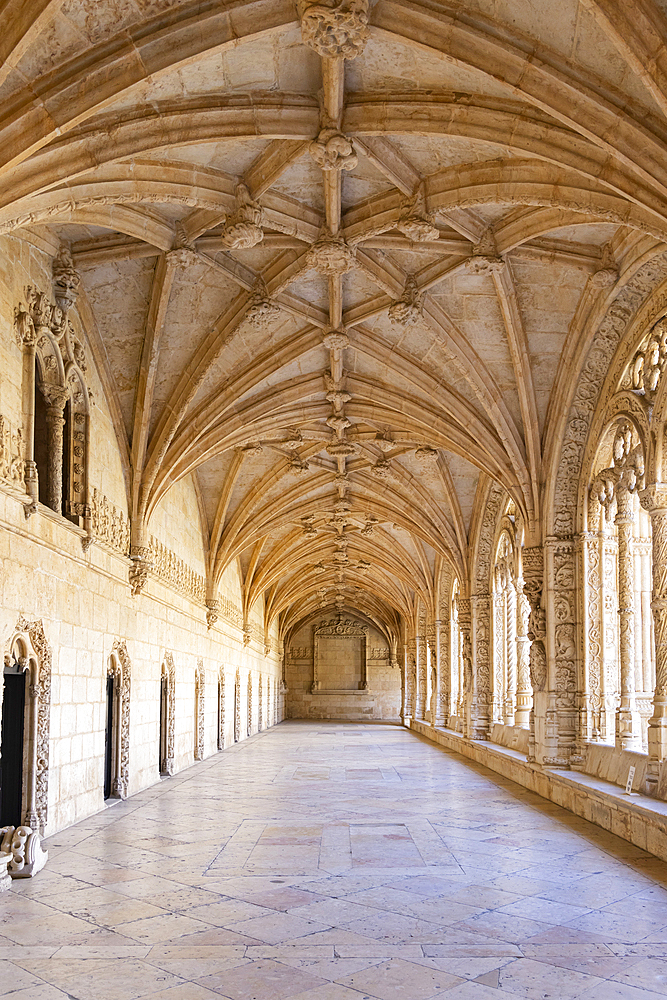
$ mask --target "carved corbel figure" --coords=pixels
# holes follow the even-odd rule
[[[357,166],[358,160],[352,141],[334,127],[326,127],[321,130],[316,140],[311,141],[309,145],[309,153],[317,165],[324,171],[340,170],[351,171]]]
[[[472,255],[465,263],[466,270],[474,274],[488,274],[502,270],[505,265],[504,258],[498,254],[494,237],[490,229],[487,229],[477,244],[473,246]]]
[[[169,263],[175,267],[183,269],[197,260],[198,255],[195,246],[188,237],[181,222],[177,222],[175,227],[176,231],[176,236],[173,247],[166,255]]]
[[[207,628],[210,630],[218,620],[219,616],[219,609],[220,605],[218,600],[214,599],[209,599],[206,603],[206,614]]]
[[[130,554],[131,563],[129,569],[129,580],[132,596],[138,596],[143,590],[148,579],[154,564],[150,547],[133,545]]]
[[[388,310],[388,317],[393,325],[411,326],[418,322],[422,315],[423,295],[419,292],[414,275],[407,275],[405,286],[401,299],[393,301]]]
[[[270,299],[268,295],[265,283],[260,277],[258,279],[252,293],[249,306],[244,317],[254,328],[262,330],[267,329],[281,311],[280,306]]]
[[[611,286],[618,280],[619,272],[609,244],[607,244],[602,248],[601,265],[593,274],[590,279],[592,284],[598,288],[606,288]]]
[[[81,280],[79,272],[75,268],[71,252],[69,248],[63,244],[54,258],[52,268],[54,293],[57,305],[65,316],[76,300]]]
[[[246,249],[251,248],[262,242],[264,236],[262,228],[262,210],[258,203],[251,198],[246,184],[239,184],[236,189],[237,209],[226,221],[221,238],[222,246],[227,249]]]

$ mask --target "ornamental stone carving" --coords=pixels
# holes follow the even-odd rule
[[[28,826],[6,826],[0,829],[0,857],[6,854],[10,856],[7,866],[7,873],[11,879],[26,878],[32,877],[42,870],[48,860],[48,851],[43,850],[39,834]]]
[[[199,658],[195,674],[195,696],[196,714],[195,723],[196,727],[194,753],[194,760],[204,760],[205,742],[205,674],[203,660]]]
[[[417,214],[406,214],[398,221],[396,229],[413,242],[426,242],[437,241],[440,235],[439,230],[428,218]]]
[[[414,325],[422,318],[423,296],[418,290],[417,284],[413,275],[408,275],[403,295],[400,300],[396,300],[388,307],[388,315],[392,324],[406,326]]]
[[[495,240],[491,231],[487,230],[478,243],[473,248],[471,257],[465,263],[466,270],[474,274],[488,274],[502,270],[505,265],[504,258],[497,253]]]
[[[70,249],[62,244],[53,261],[52,269],[55,301],[65,315],[77,299],[81,279],[79,272],[75,268]]]
[[[166,730],[164,742],[162,749],[164,753],[160,762],[160,773],[167,775],[173,775],[175,767],[175,665],[171,652],[166,652],[164,658],[161,677],[166,680]]]
[[[125,640],[115,640],[112,649],[114,667],[110,670],[117,680],[117,706],[118,728],[116,736],[118,740],[117,771],[113,783],[112,792],[114,797],[123,799],[127,797],[129,786],[130,732],[131,678],[131,663]]]
[[[297,9],[301,22],[302,40],[321,56],[353,59],[362,52],[368,38],[369,0],[314,0],[298,0]]]
[[[348,171],[353,170],[357,166],[358,160],[352,141],[335,128],[325,128],[320,131],[317,139],[310,142],[309,147],[309,152],[312,158],[321,169],[326,171],[337,170],[343,170]]]
[[[219,601],[214,599],[209,599],[206,603],[206,614],[207,628],[210,630],[218,620],[219,616]]]
[[[252,294],[249,307],[246,312],[245,317],[246,321],[255,329],[264,330],[268,328],[281,312],[280,306],[271,300],[266,291],[266,287],[262,284],[256,287]]]
[[[654,400],[667,360],[667,319],[662,319],[652,327],[648,342],[645,347],[636,354],[632,364],[632,387],[643,394],[650,401]]]
[[[347,273],[353,268],[355,261],[354,251],[348,245],[342,237],[332,235],[330,231],[325,229],[315,242],[311,245],[306,254],[306,267],[311,268],[324,275],[333,276]]]
[[[236,212],[227,218],[221,237],[222,246],[227,249],[249,249],[262,242],[264,236],[262,228],[262,209],[251,197],[247,187],[243,184],[239,184],[236,189],[236,195],[238,206]]]

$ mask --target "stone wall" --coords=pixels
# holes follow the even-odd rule
[[[140,595],[132,598],[128,581],[129,530],[127,488],[120,448],[94,352],[76,314],[71,319],[86,351],[88,385],[91,391],[89,484],[91,501],[95,496],[94,542],[85,549],[86,531],[43,506],[27,520],[19,488],[0,480],[0,571],[2,583],[0,633],[5,651],[20,620],[41,620],[52,659],[48,748],[48,812],[45,830],[47,836],[104,808],[105,690],[108,661],[115,643],[125,641],[130,667],[128,795],[159,781],[160,675],[166,653],[174,661],[174,772],[193,764],[198,734],[195,700],[195,673],[200,662],[204,669],[204,757],[234,741],[234,687],[239,672],[241,739],[257,731],[260,723],[259,695],[261,679],[262,728],[281,720],[281,706],[274,710],[280,682],[279,645],[275,626],[266,652],[260,606],[250,611],[251,634],[244,639],[237,564],[229,566],[220,584],[220,615],[211,629],[207,629],[205,598],[205,548],[194,480],[188,476],[174,485],[157,507],[148,525],[159,560]],[[13,429],[21,426],[21,354],[14,330],[14,309],[25,297],[25,286],[31,284],[51,293],[50,258],[27,242],[4,238],[0,258],[0,413]],[[221,669],[224,677],[223,734],[219,734],[218,687]],[[271,705],[266,704],[267,677],[270,681]],[[254,699],[249,712],[248,691]]]
[[[290,718],[327,718],[345,720],[399,720],[401,699],[401,682],[399,668],[390,666],[390,651],[385,637],[368,622],[368,641],[369,657],[367,663],[368,690],[344,690],[325,687],[313,692],[314,628],[320,621],[330,617],[324,614],[299,628],[292,636],[285,648],[285,673],[288,690],[286,697],[286,716]],[[362,621],[361,617],[353,611],[344,609],[341,617]],[[333,674],[329,669],[325,675],[327,685]]]

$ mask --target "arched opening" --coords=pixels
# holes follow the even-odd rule
[[[168,677],[165,665],[162,668],[160,687],[160,716],[159,739],[159,772],[162,776],[167,774],[168,744]]]
[[[41,380],[37,359],[35,360],[34,395],[34,459],[37,469],[38,478],[39,502],[48,506],[49,488],[49,465],[47,411],[46,401],[40,388]]]
[[[238,670],[237,671],[235,679],[234,696],[234,742],[238,742],[240,738],[241,722],[240,686],[240,676]]]
[[[22,826],[24,814],[24,759],[26,752],[26,689],[28,676],[27,663],[24,657],[17,658],[14,653],[5,657],[3,692],[0,753],[0,826]]]

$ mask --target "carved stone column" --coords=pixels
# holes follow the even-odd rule
[[[24,460],[25,464],[24,475],[25,490],[31,501],[25,508],[26,518],[36,511],[39,497],[37,465],[34,460],[34,418],[35,396],[35,365],[37,333],[29,312],[22,310],[17,315],[16,326],[18,343],[23,353],[23,365],[22,392]]]
[[[505,595],[502,589],[496,589],[492,597],[493,621],[493,685],[491,723],[500,723],[504,722],[503,713],[503,706],[505,691],[505,681],[506,633],[505,629],[506,621]]]
[[[435,717],[433,723],[437,726],[447,726],[450,711],[451,699],[451,661],[450,638],[450,622],[436,619],[434,623],[435,631],[435,649],[437,668],[437,685]]]
[[[506,691],[504,707],[504,720],[507,725],[515,725],[517,701],[517,647],[515,639],[517,624],[517,594],[513,583],[509,581],[506,590],[505,612],[506,616],[505,626],[506,640],[506,663],[507,667],[506,684]]]
[[[530,677],[530,641],[528,634],[530,611],[530,605],[523,592],[524,581],[520,580],[517,585],[516,618],[517,624],[516,647],[517,683],[515,725],[525,728],[529,728],[530,716],[532,705],[532,689]]]
[[[535,694],[545,690],[547,678],[546,639],[546,616],[542,604],[544,581],[543,546],[536,546],[523,549],[523,591],[530,608],[527,636],[530,642],[529,665],[529,673],[533,696],[529,717],[529,727],[530,731],[528,761],[536,761],[535,739]]]
[[[580,567],[581,592],[580,596],[584,636],[583,649],[583,666],[578,693],[580,723],[578,753],[583,754],[585,741],[601,739],[602,699],[602,615],[601,598],[602,586],[599,529],[600,505],[593,496],[589,503],[588,530],[579,535],[578,544]]]
[[[415,707],[416,673],[416,645],[414,640],[408,640],[405,651],[405,717],[410,718],[414,717]]]
[[[426,635],[422,633],[415,636],[415,643],[417,662],[417,684],[415,706],[415,718],[421,720],[425,719],[427,695],[427,646]]]
[[[618,529],[618,592],[620,683],[620,704],[616,712],[616,745],[618,749],[641,750],[641,726],[635,700],[635,649],[634,568],[633,537],[634,533],[633,500],[630,492],[619,485],[616,492],[617,506],[616,524]]]
[[[473,595],[471,602],[471,612],[472,622],[471,633],[473,666],[472,675],[472,691],[469,703],[468,735],[470,739],[488,740],[489,736],[491,704],[490,679],[491,669],[491,597],[487,594]]]
[[[652,556],[653,583],[651,607],[654,619],[656,676],[652,716],[649,721],[648,736],[648,748],[649,758],[647,776],[647,790],[649,794],[656,794],[660,773],[660,766],[667,756],[667,483],[657,483],[649,486],[639,494],[642,507],[650,513],[652,530]]]
[[[464,731],[466,736],[470,736],[470,706],[472,699],[473,673],[472,666],[472,651],[471,632],[472,628],[471,617],[471,600],[458,598],[458,616],[461,647],[461,656],[463,667],[463,680],[460,713],[464,719]]]
[[[65,422],[64,409],[68,399],[68,392],[62,387],[45,384],[40,388],[47,404],[47,412],[46,416],[48,440],[48,466],[47,505],[57,513],[62,513],[63,501],[63,430]]]

